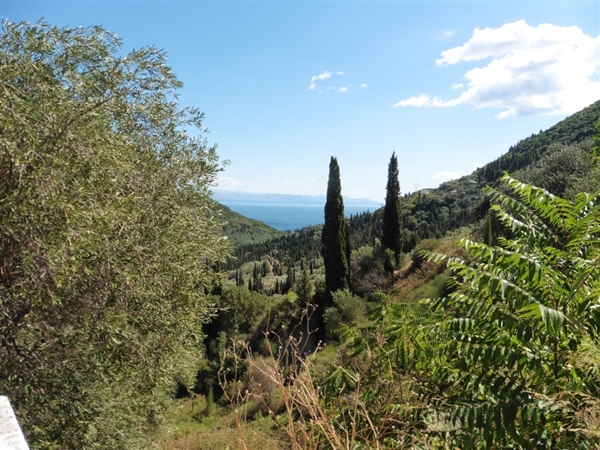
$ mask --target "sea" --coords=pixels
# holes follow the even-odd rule
[[[312,225],[324,224],[324,205],[316,204],[315,205],[262,202],[221,202],[232,210],[249,218],[261,221],[274,228],[283,231],[292,231]],[[372,212],[379,208],[371,204],[372,205],[346,205],[344,209],[346,216],[355,215],[367,211]]]

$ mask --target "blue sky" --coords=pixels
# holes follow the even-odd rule
[[[436,186],[450,178],[473,172],[475,167],[497,158],[518,141],[552,125],[600,98],[600,2],[470,2],[434,1],[428,2],[212,1],[52,1],[0,0],[0,15],[11,22],[44,20],[58,26],[100,25],[124,38],[124,51],[152,44],[167,52],[172,69],[184,85],[180,96],[181,104],[196,106],[205,112],[209,142],[218,144],[220,157],[231,161],[219,179],[219,189],[254,192],[320,195],[325,193],[330,155],[338,157],[344,195],[383,201],[389,160],[393,150],[398,154],[402,192]]]

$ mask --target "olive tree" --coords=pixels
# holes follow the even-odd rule
[[[42,23],[4,23],[0,40],[0,362],[0,393],[9,396],[32,448],[140,448],[140,440],[158,421],[176,382],[191,385],[201,352],[201,326],[211,311],[204,295],[219,278],[210,267],[225,256],[228,247],[218,233],[218,210],[208,194],[221,165],[214,148],[204,139],[203,114],[195,109],[179,107],[176,91],[182,86],[165,64],[166,54],[150,46],[124,55],[121,39],[100,28],[61,29]]]
[[[600,186],[600,172],[597,159],[594,155],[593,146],[593,140],[589,139],[572,145],[555,144],[550,147],[540,160],[516,173],[515,177],[524,182],[541,187],[556,195],[573,200],[580,191],[595,192]]]

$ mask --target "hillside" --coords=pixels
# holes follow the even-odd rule
[[[511,173],[517,170],[522,169],[536,161],[545,153],[552,144],[575,144],[591,137],[596,133],[595,124],[600,117],[600,100],[558,123],[547,130],[531,136],[510,147],[508,152],[494,161],[487,164],[475,172],[478,180],[487,183],[496,181],[504,171]]]
[[[233,211],[225,205],[218,204],[223,213],[222,218],[226,223],[222,228],[223,235],[228,237],[235,247],[246,245],[258,244],[269,240],[278,238],[284,235],[285,233],[269,226],[260,221],[248,218],[240,214]]]
[[[469,175],[443,183],[437,188],[418,191],[402,198],[404,245],[403,251],[409,252],[423,239],[440,237],[453,230],[473,224],[482,218],[483,187],[497,180],[503,171],[513,173],[533,164],[541,158],[553,144],[574,144],[590,138],[596,133],[594,125],[600,118],[600,101],[563,120],[547,130],[522,140],[510,148],[506,154],[478,169]],[[320,226],[306,228],[289,234],[281,234],[271,239],[263,239],[255,238],[255,243],[247,236],[243,245],[235,248],[239,263],[262,259],[267,254],[296,261],[318,257],[320,247]],[[382,220],[381,209],[372,213],[365,213],[349,218],[350,242],[353,250],[366,245],[371,246],[380,235]]]
[[[405,229],[404,251],[410,251],[421,239],[440,237],[453,230],[473,223],[481,219],[482,215],[481,209],[483,197],[481,189],[499,179],[503,172],[514,173],[538,162],[552,145],[561,144],[567,145],[579,143],[595,135],[595,124],[600,118],[600,100],[586,108],[561,121],[547,130],[531,136],[512,146],[506,154],[478,169],[471,174],[442,184],[438,188],[429,190],[426,194],[416,193],[404,199],[404,225]]]

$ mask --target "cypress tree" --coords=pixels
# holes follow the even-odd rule
[[[484,242],[486,245],[491,247],[493,243],[492,224],[491,216],[491,212],[488,211],[488,213],[486,216],[485,226],[484,237]]]
[[[391,250],[394,256],[394,260],[391,268],[391,272],[398,261],[402,247],[401,219],[400,202],[400,184],[398,178],[398,162],[394,151],[392,155],[388,168],[388,176],[386,192],[386,199],[383,216],[383,226],[381,242],[385,249]]]
[[[300,307],[304,308],[311,302],[314,291],[314,287],[311,281],[310,276],[306,268],[302,268],[302,273],[295,288],[295,291],[298,296],[297,301]]]
[[[294,276],[292,267],[289,264],[287,267],[287,272],[285,288],[285,292],[289,291],[292,287],[294,283]]]
[[[349,288],[350,262],[350,252],[347,221],[344,215],[344,207],[341,191],[340,172],[336,157],[331,157],[326,201],[324,226],[322,232],[322,255],[324,259],[326,292],[328,303],[332,303],[332,292]]]

